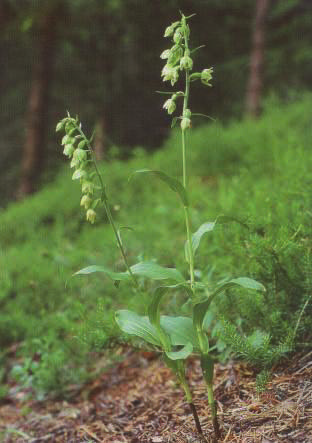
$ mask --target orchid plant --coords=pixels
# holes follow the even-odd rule
[[[184,251],[185,258],[189,271],[186,277],[178,269],[163,267],[153,262],[141,262],[130,265],[121,238],[120,229],[113,218],[105,184],[97,165],[91,142],[84,133],[78,118],[73,118],[68,114],[57,126],[57,131],[65,130],[65,135],[62,140],[65,155],[71,159],[71,166],[74,170],[73,180],[80,180],[82,192],[81,205],[86,210],[86,219],[93,224],[97,216],[96,209],[98,205],[103,205],[117,242],[125,267],[124,272],[115,272],[103,266],[94,265],[80,270],[76,274],[90,274],[94,272],[102,272],[115,281],[129,283],[139,293],[145,291],[138,277],[164,283],[156,287],[150,298],[146,317],[129,310],[120,310],[116,312],[116,321],[119,327],[124,333],[137,337],[154,346],[156,350],[162,353],[165,364],[174,372],[184,392],[193,414],[198,434],[203,435],[200,423],[186,376],[186,359],[193,354],[199,356],[203,375],[207,388],[208,400],[210,407],[215,439],[220,439],[221,433],[217,416],[217,408],[213,392],[214,361],[211,352],[208,336],[204,326],[204,320],[213,299],[230,287],[236,286],[259,291],[265,291],[263,285],[252,279],[245,277],[235,278],[221,283],[213,291],[195,278],[195,259],[203,235],[212,231],[221,219],[205,222],[192,234],[192,229],[186,157],[188,138],[194,117],[204,115],[192,112],[189,106],[190,88],[193,82],[199,81],[205,86],[211,87],[213,68],[208,68],[193,73],[193,54],[201,47],[192,49],[190,45],[190,34],[189,19],[194,15],[186,17],[181,13],[181,18],[166,28],[164,36],[172,40],[172,46],[162,52],[161,59],[166,61],[161,74],[164,82],[170,82],[172,87],[178,82],[180,75],[184,76],[184,90],[160,92],[170,96],[162,106],[171,116],[180,107],[182,112],[172,119],[172,127],[179,121],[181,133],[182,169],[182,181],[170,176],[160,170],[140,169],[134,174],[153,175],[167,184],[177,195],[183,208],[186,237]],[[192,316],[175,316],[161,315],[160,309],[164,296],[178,290],[185,292],[192,307]]]

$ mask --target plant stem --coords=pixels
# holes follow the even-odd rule
[[[196,408],[193,402],[192,397],[191,390],[190,392],[189,386],[186,380],[181,380],[181,383],[183,387],[185,394],[188,405],[189,404],[196,426],[197,432],[201,435],[203,435],[203,433],[199,419]]]
[[[192,244],[191,227],[189,208],[188,206],[184,206],[185,221],[186,227],[188,247],[189,261],[190,276],[191,288],[194,293],[194,284],[195,280],[194,275],[194,256]],[[183,179],[183,186],[187,192],[187,181],[186,158],[186,131],[183,129],[181,129],[182,133],[182,157]],[[188,107],[189,96],[190,88],[190,77],[189,70],[186,70],[185,84],[185,88],[183,104],[183,108],[182,119]],[[185,43],[185,49],[188,50],[188,43],[187,36],[185,33],[184,37]]]
[[[214,399],[212,382],[207,384],[208,402],[211,409],[212,421],[215,435],[218,440],[221,436],[217,415],[217,408],[216,403]]]
[[[124,249],[115,223],[108,203],[107,198],[105,187],[101,174],[98,168],[96,159],[93,150],[91,143],[85,135],[81,128],[77,125],[76,127],[80,134],[86,142],[90,153],[93,165],[94,165],[95,171],[100,183],[102,193],[101,197],[101,201],[103,205],[109,221],[114,233],[117,243],[119,249],[123,259],[126,268],[128,272],[131,277],[135,287],[139,290],[139,285],[137,280],[130,267],[127,259],[126,254]]]

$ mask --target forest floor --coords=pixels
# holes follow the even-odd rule
[[[42,443],[50,442],[79,443],[124,443],[193,443],[201,441],[196,434],[192,415],[171,372],[164,366],[161,360],[149,353],[128,351],[125,359],[105,372],[91,383],[78,390],[74,386],[70,400],[64,401],[51,400],[42,402],[28,399],[21,391],[10,395],[0,404],[0,441],[7,443],[15,442]],[[217,400],[219,419],[222,430],[221,442],[252,443],[312,443],[312,351],[307,354],[298,354],[284,364],[274,368],[273,375],[266,391],[258,396],[256,389],[254,372],[242,362],[230,362],[225,365],[217,364],[215,372],[215,395]],[[189,376],[194,396],[194,400],[207,442],[213,442],[210,413],[198,362],[191,359]]]

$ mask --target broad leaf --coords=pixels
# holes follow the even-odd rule
[[[184,278],[180,272],[174,268],[166,268],[152,262],[141,262],[134,265],[130,268],[133,274],[149,278],[156,280],[170,279],[181,283],[185,281]]]
[[[158,337],[157,330],[151,324],[147,317],[140,316],[134,312],[126,310],[120,310],[115,313],[115,318],[118,325],[121,330],[126,333],[140,338],[151,344],[159,346],[162,345]]]
[[[181,182],[174,178],[161,171],[156,170],[144,169],[143,169],[135,171],[132,175],[137,174],[153,174],[166,183],[174,192],[178,193],[179,196],[184,206],[188,206],[188,200],[186,191],[184,187]]]
[[[76,272],[74,275],[86,275],[97,272],[100,272],[105,274],[115,281],[125,280],[129,280],[130,276],[128,272],[115,272],[108,269],[102,266],[95,265],[91,265]]]
[[[184,360],[192,353],[193,349],[193,347],[191,343],[187,343],[182,349],[178,351],[174,351],[166,352],[166,355],[169,359],[174,360]]]
[[[193,323],[191,318],[187,317],[160,316],[160,324],[161,326],[169,336],[172,344],[174,346],[182,345],[183,346],[191,343],[194,348],[198,348],[198,341],[193,327]]]

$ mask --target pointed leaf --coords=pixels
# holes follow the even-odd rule
[[[206,300],[195,305],[193,309],[193,319],[195,328],[202,328],[203,321],[209,307],[212,301],[215,297],[231,287],[240,286],[246,289],[261,291],[266,291],[265,287],[260,283],[250,278],[246,277],[242,277],[233,279],[223,284],[215,290],[210,297]]]
[[[211,231],[215,228],[216,224],[222,224],[230,222],[234,222],[238,223],[244,227],[248,229],[248,225],[240,220],[231,216],[221,215],[216,218],[215,222],[206,222],[202,224],[199,228],[192,236],[192,240],[193,254],[195,255],[196,251],[200,244],[202,236],[206,233]],[[188,240],[185,243],[185,257],[187,262],[189,263],[189,255]]]
[[[199,228],[192,236],[192,244],[193,254],[195,255],[197,249],[198,249],[202,236],[207,232],[209,232],[213,230],[216,224],[216,222],[207,222],[203,224],[199,227]],[[189,250],[188,241],[186,241],[185,244],[185,256],[188,263],[189,263]]]
[[[105,273],[108,276],[114,281],[119,280],[128,280],[131,278],[130,277],[129,273],[125,272],[115,272],[108,269],[102,266],[95,265],[91,265],[76,272],[74,275],[86,275],[97,272]]]
[[[253,279],[246,277],[239,277],[241,278],[232,279],[229,283],[240,286],[244,288],[253,290],[265,292],[266,290],[266,288],[259,282]]]
[[[192,352],[193,351],[193,347],[191,343],[187,343],[182,349],[178,351],[174,351],[166,352],[166,356],[170,359],[173,360],[183,360],[187,358]]]
[[[147,317],[140,316],[134,312],[126,310],[120,310],[116,312],[115,317],[117,323],[120,329],[124,332],[130,335],[136,336],[142,339],[151,344],[159,346],[161,345],[156,329],[152,326]]]
[[[161,280],[168,279],[173,280],[179,282],[185,282],[184,278],[178,270],[174,268],[166,268],[152,262],[141,262],[134,265],[130,268],[133,274],[149,278],[156,280]]]
[[[174,178],[168,175],[161,171],[156,170],[144,169],[143,169],[135,171],[132,175],[140,173],[151,174],[153,174],[166,183],[167,183],[170,188],[175,192],[177,192],[184,206],[188,206],[188,202],[186,190],[185,189],[181,182]]]

